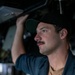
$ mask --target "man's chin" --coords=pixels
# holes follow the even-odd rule
[[[45,52],[41,50],[40,49],[40,53],[44,55],[47,55],[46,52]]]
[[[40,53],[44,55],[48,55],[52,54],[52,51],[48,51],[40,50]]]

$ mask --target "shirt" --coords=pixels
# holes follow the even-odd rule
[[[49,64],[47,56],[36,56],[23,54],[23,55],[20,56],[16,61],[16,62],[15,66],[17,70],[21,70],[25,73],[29,73],[31,75],[48,75],[49,69]],[[64,69],[62,75],[75,75],[75,55],[74,57],[69,49],[69,53]]]

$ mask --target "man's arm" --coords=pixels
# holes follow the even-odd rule
[[[23,25],[28,16],[28,15],[24,16],[23,16],[17,19],[16,24],[16,28],[17,26],[14,39],[11,51],[12,59],[13,63],[15,64],[15,63],[17,59],[20,55],[25,53],[25,49],[23,45],[22,39],[24,26]]]

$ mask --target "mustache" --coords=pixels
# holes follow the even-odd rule
[[[41,41],[37,41],[37,44],[45,44],[45,42]]]

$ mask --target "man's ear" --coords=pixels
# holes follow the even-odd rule
[[[60,34],[60,38],[63,39],[67,37],[68,31],[64,28],[58,33]]]

